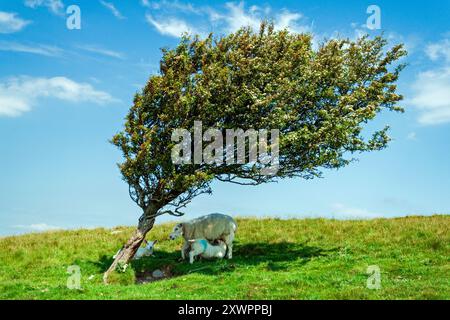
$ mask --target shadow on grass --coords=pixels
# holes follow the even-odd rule
[[[144,277],[148,277],[151,272],[158,269],[164,270],[167,275],[165,278],[180,276],[187,274],[196,273],[208,275],[216,275],[228,272],[232,272],[237,268],[241,267],[263,265],[269,271],[275,271],[280,272],[287,271],[293,266],[301,266],[309,262],[312,258],[317,257],[326,256],[339,250],[339,248],[325,249],[318,247],[295,243],[288,242],[270,243],[265,243],[261,242],[241,244],[237,241],[234,245],[233,256],[231,260],[226,259],[220,260],[210,260],[202,259],[191,265],[187,261],[180,261],[180,251],[175,251],[169,252],[156,250],[153,256],[140,259],[131,262],[131,266],[135,272],[138,281]],[[104,256],[98,261],[92,263],[103,272],[107,270],[113,261],[112,257]]]

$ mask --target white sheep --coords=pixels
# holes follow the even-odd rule
[[[135,254],[133,258],[135,260],[139,259],[143,257],[150,256],[153,254],[154,245],[156,244],[157,240],[153,241],[150,241],[150,242],[144,239],[143,242],[145,246],[146,247],[139,247]],[[118,254],[121,250],[120,248],[115,255],[114,254],[113,259],[115,259]]]
[[[196,240],[189,240],[190,245],[189,258],[189,262],[192,264],[194,261],[194,257],[199,256],[206,258],[224,258],[227,250],[227,246],[224,241],[218,240],[218,245],[213,245],[209,243],[206,239],[198,239]]]
[[[232,217],[226,215],[215,213],[216,214],[211,214],[200,217],[187,222],[177,224],[170,235],[170,239],[174,240],[182,235],[185,240],[181,253],[182,259],[185,259],[187,251],[190,247],[189,240],[204,239],[212,243],[218,240],[222,240],[226,245],[228,249],[226,255],[228,259],[232,258],[233,241],[237,227],[236,223]]]

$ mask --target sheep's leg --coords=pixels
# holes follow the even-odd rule
[[[228,259],[232,259],[232,251],[233,247],[232,243],[228,245],[227,257]]]
[[[193,264],[194,260],[194,252],[193,250],[189,252],[189,260],[190,264]]]
[[[186,241],[183,245],[182,249],[181,250],[181,254],[182,260],[185,260],[186,256],[186,253],[190,246],[188,242]]]
[[[225,237],[225,242],[227,245],[227,257],[228,259],[232,259],[233,242],[234,238],[234,234],[231,234]]]

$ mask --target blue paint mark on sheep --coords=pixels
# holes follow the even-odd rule
[[[207,240],[203,239],[202,238],[199,242],[201,243],[203,247],[203,251],[206,251],[207,245],[208,245]]]

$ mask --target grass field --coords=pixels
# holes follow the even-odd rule
[[[59,231],[4,238],[0,239],[0,299],[450,299],[450,215],[355,221],[342,221],[322,219],[289,220],[271,219],[237,219],[238,225],[233,260],[198,261],[192,265],[178,261],[182,240],[168,241],[171,224],[157,226],[147,235],[150,240],[158,239],[154,257],[149,257],[133,263],[126,273],[117,278],[118,284],[105,286],[102,282],[102,274],[112,261],[112,256],[127,239],[132,231],[129,227],[106,229]],[[71,290],[67,288],[67,268],[71,265],[79,265],[81,272],[81,290]],[[381,273],[381,289],[367,289],[367,268],[372,265],[379,266]],[[162,280],[140,284],[145,275],[158,268],[165,270],[172,276]]]

